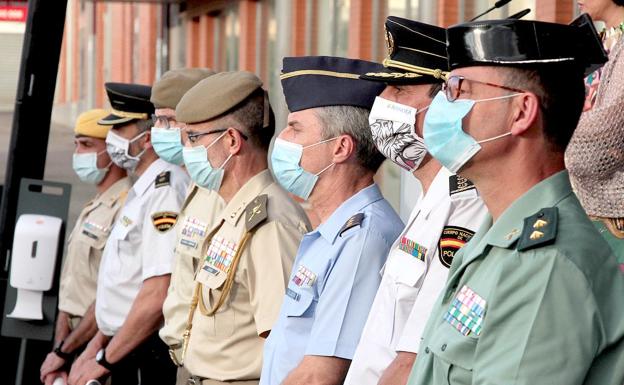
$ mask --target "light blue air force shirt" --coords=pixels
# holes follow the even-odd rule
[[[379,272],[384,264],[390,247],[404,226],[398,215],[383,197],[378,187],[374,184],[357,193],[346,201],[323,223],[314,231],[305,235],[299,247],[278,320],[271,331],[264,348],[263,365],[260,385],[279,385],[306,355],[329,356],[352,359],[371,306],[381,279]]]

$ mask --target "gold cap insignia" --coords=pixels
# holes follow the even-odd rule
[[[384,24],[384,28],[386,40],[386,44],[388,55],[389,56],[391,56],[394,52],[394,40],[392,35],[387,29],[385,25]]]

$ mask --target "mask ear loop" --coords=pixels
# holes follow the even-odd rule
[[[96,153],[96,169],[97,167],[97,160],[100,155],[104,153],[107,153],[107,150],[103,150],[103,151]],[[104,170],[109,170],[110,166],[113,164],[112,160],[110,160],[108,165],[101,169]]]

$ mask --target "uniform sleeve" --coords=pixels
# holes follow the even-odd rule
[[[598,349],[599,341],[603,340],[602,324],[594,295],[584,274],[568,259],[560,255],[548,256],[538,251],[513,256],[502,262],[501,271],[487,304],[483,327],[474,356],[473,384],[486,385],[583,384],[588,369]]]
[[[417,353],[419,349],[424,329],[436,301],[443,289],[445,285],[449,270],[436,261],[438,269],[431,268],[427,274],[419,292],[396,347],[397,351]],[[485,217],[487,210],[482,200],[477,197],[471,198],[459,199],[453,202],[449,216],[445,226],[452,226],[465,228],[474,233],[478,230]]]
[[[379,272],[386,259],[390,245],[373,227],[360,230],[345,242],[344,246],[338,258],[330,269],[330,273],[325,283],[316,306],[314,321],[305,355],[332,356],[348,359],[352,359],[381,279]]]
[[[251,244],[248,252],[249,262],[246,273],[246,277],[258,335],[271,330],[278,317],[285,294],[285,290],[299,244],[303,235],[296,227],[290,226],[277,221],[273,221],[260,226],[251,239]]]
[[[146,209],[142,232],[141,252],[142,264],[143,268],[142,273],[143,280],[156,276],[168,274],[172,272],[174,257],[174,251],[176,238],[175,225],[165,231],[158,230],[154,222],[154,217],[158,217],[165,213],[175,215],[177,221],[183,201],[183,195],[177,192],[175,188],[170,186],[156,188],[149,199]]]

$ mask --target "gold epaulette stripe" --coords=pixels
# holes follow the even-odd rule
[[[360,74],[346,73],[322,70],[300,70],[281,74],[280,77],[281,80],[287,79],[293,77],[307,75],[317,75],[335,77],[340,78],[359,79]]]

